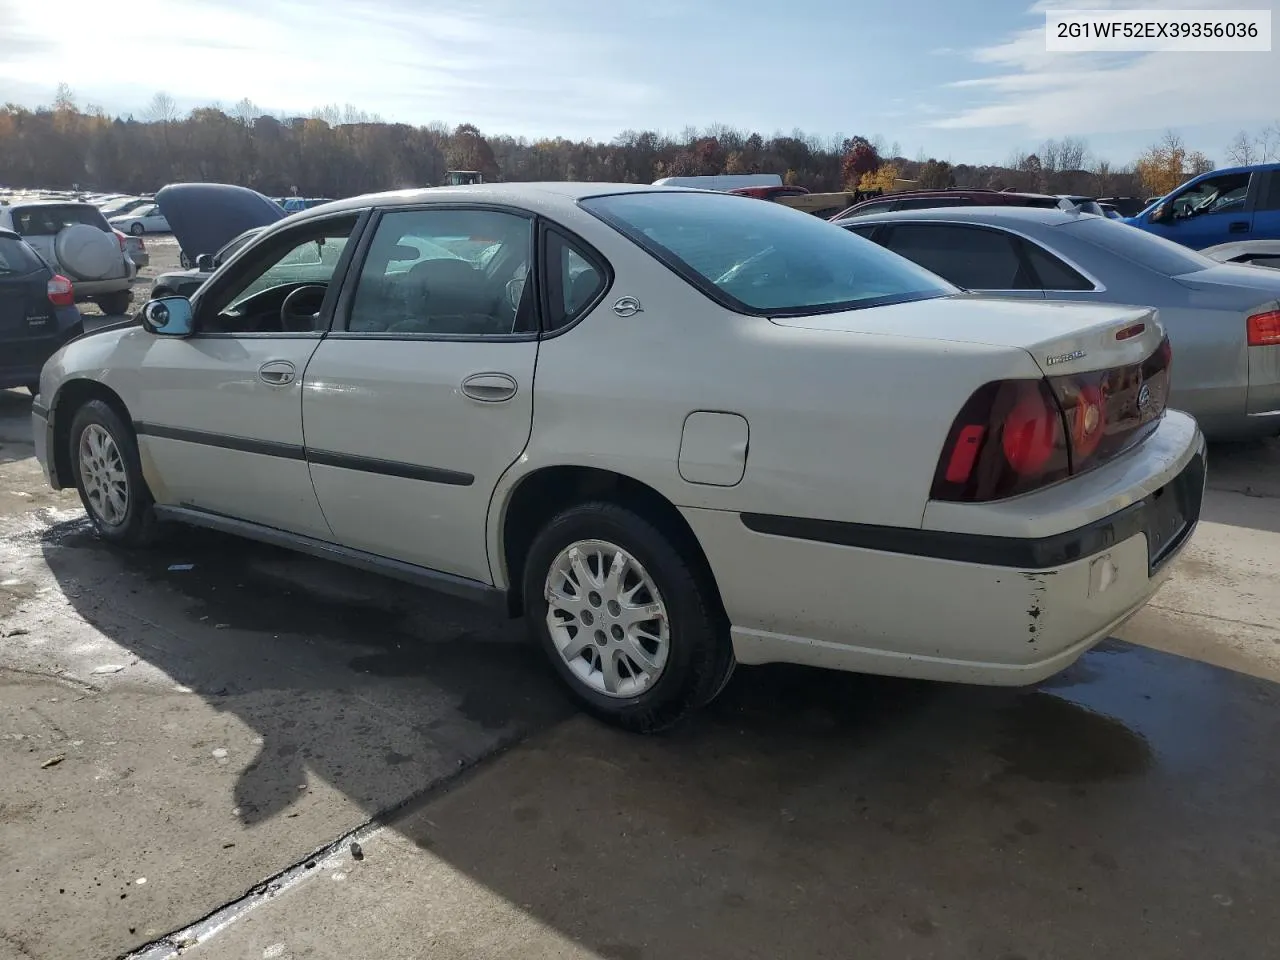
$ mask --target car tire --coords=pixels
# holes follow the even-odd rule
[[[134,236],[142,236],[145,232],[145,228],[143,224],[139,222],[136,222],[130,225],[129,232]]]
[[[75,410],[69,433],[69,457],[75,485],[89,518],[103,539],[121,545],[134,547],[150,545],[156,538],[159,524],[154,513],[154,501],[143,476],[135,434],[112,406],[99,399],[91,399]]]
[[[573,699],[587,712],[608,723],[640,734],[667,729],[718,696],[736,665],[714,585],[709,576],[651,522],[630,510],[609,502],[588,502],[566,509],[552,518],[535,538],[526,556],[523,590],[526,621]],[[621,581],[606,576],[613,561],[602,559],[618,552],[626,556]],[[577,563],[591,582],[581,585],[564,577]],[[554,584],[563,600],[553,610],[547,594]],[[643,621],[636,618],[644,611],[661,614]],[[607,690],[606,657],[614,690]]]
[[[105,314],[114,315],[124,315],[128,313],[132,303],[132,290],[123,290],[97,297],[98,306]]]

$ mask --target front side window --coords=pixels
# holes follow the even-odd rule
[[[1010,290],[1031,288],[1011,236],[995,230],[946,224],[917,224],[894,225],[887,242],[888,248],[961,287],[978,290]]]
[[[439,209],[390,212],[381,217],[359,277],[347,325],[349,332],[430,336],[505,336],[537,332],[537,313],[529,277],[532,269],[533,220],[520,214],[482,209]]]
[[[253,250],[228,274],[223,277],[199,308],[202,333],[311,333],[321,329],[320,308],[357,220],[355,216],[320,221],[288,231],[272,238]],[[305,287],[307,292],[291,299],[291,295]]]
[[[1250,173],[1239,173],[1207,178],[1176,197],[1171,205],[1174,218],[1185,219],[1215,213],[1243,212],[1250,178]]]
[[[756,315],[801,316],[951,295],[956,288],[925,270],[829,222],[774,203],[743,203],[742,198],[719,194],[691,194],[657,191],[616,194],[585,199],[580,205],[619,231],[711,298],[737,312]]]

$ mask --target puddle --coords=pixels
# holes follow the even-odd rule
[[[1119,721],[1052,694],[1043,691],[1021,696],[1002,711],[1002,730],[993,752],[1006,763],[1006,773],[1040,782],[1080,784],[1139,775],[1151,766],[1153,755],[1148,742]]]

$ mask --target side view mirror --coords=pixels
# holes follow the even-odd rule
[[[1167,205],[1162,204],[1154,209],[1148,218],[1151,223],[1159,223],[1166,222],[1169,218],[1169,209]]]
[[[141,313],[143,327],[153,334],[163,336],[188,337],[193,331],[193,313],[190,301],[184,297],[172,296],[149,301],[144,306]]]
[[[196,269],[202,272],[212,272],[216,269],[213,256],[209,254],[200,254],[196,260]]]

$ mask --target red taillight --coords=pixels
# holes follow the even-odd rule
[[[74,292],[72,282],[67,278],[61,275],[56,275],[47,282],[47,295],[50,303],[56,306],[74,306]]]
[[[1069,475],[1069,462],[1062,415],[1045,380],[1009,380],[987,384],[973,394],[954,423],[936,472],[931,495],[935,499],[969,501],[993,500],[1022,493]]]
[[[1025,493],[1088,470],[1118,454],[1143,437],[1164,412],[1169,389],[1170,346],[1167,339],[1143,362],[1113,369],[1034,380],[1011,380],[989,383],[974,393],[954,422],[938,464],[931,492],[932,499],[971,502],[989,501]]]
[[[1280,311],[1269,311],[1247,317],[1247,342],[1250,347],[1280,345]]]

